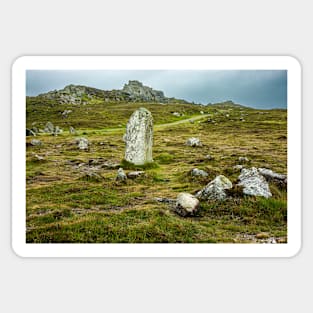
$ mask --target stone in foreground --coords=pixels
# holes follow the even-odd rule
[[[190,138],[186,141],[186,145],[188,146],[195,147],[202,146],[202,144],[199,138],[192,137]]]
[[[198,211],[199,205],[199,200],[194,196],[188,193],[180,193],[177,198],[175,208],[175,212],[176,212],[181,216],[185,217],[186,216],[193,216]]]
[[[136,165],[142,165],[146,163],[153,162],[152,154],[153,136],[153,118],[151,112],[144,108],[138,108],[131,116],[127,124],[126,129],[126,137],[125,135],[126,148],[125,157],[126,161],[130,162]]]
[[[226,199],[227,195],[225,191],[225,190],[230,189],[232,188],[232,184],[230,180],[226,177],[222,175],[220,175],[210,182],[200,191],[196,194],[196,197],[203,200],[222,200]]]
[[[238,185],[243,187],[243,193],[246,195],[257,196],[261,196],[267,198],[271,197],[272,195],[270,191],[269,186],[266,180],[259,172],[257,168],[253,167],[249,169],[244,167],[241,171],[241,173],[238,178],[240,182]]]

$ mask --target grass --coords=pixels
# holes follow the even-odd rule
[[[28,98],[27,103],[27,125],[42,128],[48,120],[65,129],[71,125],[77,129],[78,135],[71,135],[66,131],[57,137],[42,133],[37,136],[42,142],[41,146],[27,146],[26,179],[26,212],[27,242],[40,243],[70,242],[75,243],[125,242],[130,243],[172,242],[179,243],[232,243],[253,242],[243,235],[255,236],[264,232],[270,237],[277,237],[282,243],[287,241],[287,192],[271,182],[272,199],[244,197],[239,187],[231,191],[232,198],[223,202],[201,202],[198,215],[191,218],[183,218],[174,213],[170,206],[154,201],[155,197],[176,198],[181,191],[193,193],[202,188],[217,175],[222,174],[235,183],[240,172],[232,167],[239,163],[238,157],[247,156],[250,161],[246,166],[266,167],[280,173],[287,173],[287,112],[283,110],[271,110],[265,111],[233,106],[215,105],[204,108],[197,105],[185,104],[144,104],[152,112],[155,122],[153,156],[154,162],[137,167],[123,160],[125,145],[122,138],[128,118],[135,109],[144,105],[139,103],[103,103],[99,101],[82,106],[59,105],[51,101],[41,102],[36,98]],[[145,175],[125,183],[116,181],[117,169],[120,165],[125,171],[144,170]],[[83,134],[90,142],[89,151],[80,151],[74,141]],[[194,178],[189,175],[194,167],[208,171],[208,178]],[[184,144],[189,137],[197,137],[203,142],[203,147],[189,147]],[[65,109],[73,110],[65,120],[60,113]],[[183,117],[174,117],[171,111],[184,113]],[[216,122],[207,122],[207,115],[201,117],[201,110]],[[35,155],[43,156],[45,160],[38,160]],[[195,118],[193,124],[189,121],[191,117]],[[245,121],[239,121],[243,114]],[[213,158],[205,158],[209,153]],[[27,136],[27,143],[32,139]]]

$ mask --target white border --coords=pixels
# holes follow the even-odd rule
[[[301,250],[301,109],[301,65],[295,58],[288,56],[24,56],[17,59],[12,66],[12,248],[17,255],[23,257],[293,257]],[[187,70],[247,70],[251,69],[288,70],[288,244],[282,244],[26,244],[26,194],[25,141],[26,71],[31,69],[60,70],[82,69],[124,70],[157,69],[176,70],[180,69]]]

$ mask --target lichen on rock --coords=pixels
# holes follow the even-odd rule
[[[125,157],[126,161],[130,162],[136,165],[142,165],[146,163],[153,162],[152,154],[153,138],[153,118],[151,112],[144,108],[138,108],[131,116],[127,124],[126,129],[126,133],[125,140],[126,146]]]

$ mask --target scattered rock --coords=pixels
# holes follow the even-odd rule
[[[53,133],[54,131],[54,126],[51,122],[47,122],[44,129],[44,132],[49,133]]]
[[[34,146],[38,146],[42,145],[42,144],[41,140],[33,139],[31,141],[31,145]]]
[[[44,159],[44,157],[42,156],[40,156],[36,154],[34,156],[37,161],[43,161]]]
[[[153,136],[153,118],[151,112],[144,108],[138,108],[131,116],[127,124],[126,129],[126,146],[125,157],[126,161],[130,162],[136,165],[142,165],[149,162],[153,162],[152,154]]]
[[[192,169],[190,173],[192,175],[190,176],[206,177],[208,176],[208,173],[205,171],[197,168],[193,168],[195,169]]]
[[[204,114],[204,112],[202,111],[200,111],[200,114]]]
[[[233,166],[233,169],[236,170],[240,170],[245,167],[243,166],[245,165],[240,165],[242,164]]]
[[[185,217],[186,216],[193,216],[198,211],[199,205],[199,200],[194,196],[188,193],[180,193],[177,198],[175,208],[174,210],[181,216]]]
[[[62,133],[63,131],[59,126],[55,126],[55,128],[53,134],[56,136]]]
[[[208,160],[212,160],[215,158],[211,155],[209,154],[205,156],[205,159]]]
[[[196,147],[202,146],[202,144],[199,138],[192,137],[190,138],[186,141],[186,144],[187,146]]]
[[[182,115],[178,112],[173,112],[172,114],[177,117],[180,117]]]
[[[74,127],[70,126],[69,129],[70,134],[77,134],[77,132]]]
[[[270,191],[269,186],[265,178],[258,172],[257,168],[253,167],[249,169],[244,167],[241,171],[241,173],[238,178],[240,182],[238,185],[243,187],[243,193],[247,195],[258,196],[262,196],[266,198],[268,198],[272,196],[271,192]]]
[[[87,150],[89,146],[89,142],[88,139],[87,139],[83,137],[79,138],[76,141],[77,144],[79,149],[82,150]]]
[[[287,187],[287,175],[281,174],[276,173],[269,169],[263,168],[258,168],[259,173],[268,181],[272,181],[279,184],[282,187]]]
[[[244,163],[249,162],[249,159],[246,157],[239,157],[238,160],[240,163]]]
[[[131,171],[133,172],[129,172],[127,175],[128,178],[133,179],[137,178],[141,176],[146,172],[142,171]]]
[[[26,136],[36,136],[35,132],[33,130],[26,128]]]
[[[220,175],[210,182],[200,191],[196,194],[196,197],[200,199],[207,200],[224,200],[227,196],[225,190],[230,189],[232,188],[232,184],[230,180],[226,177],[224,175]]]
[[[124,168],[119,168],[117,172],[116,180],[119,181],[126,181],[127,179],[127,177],[123,169]]]
[[[71,114],[72,110],[64,110],[62,113],[62,117],[65,118],[67,118],[70,112]]]

